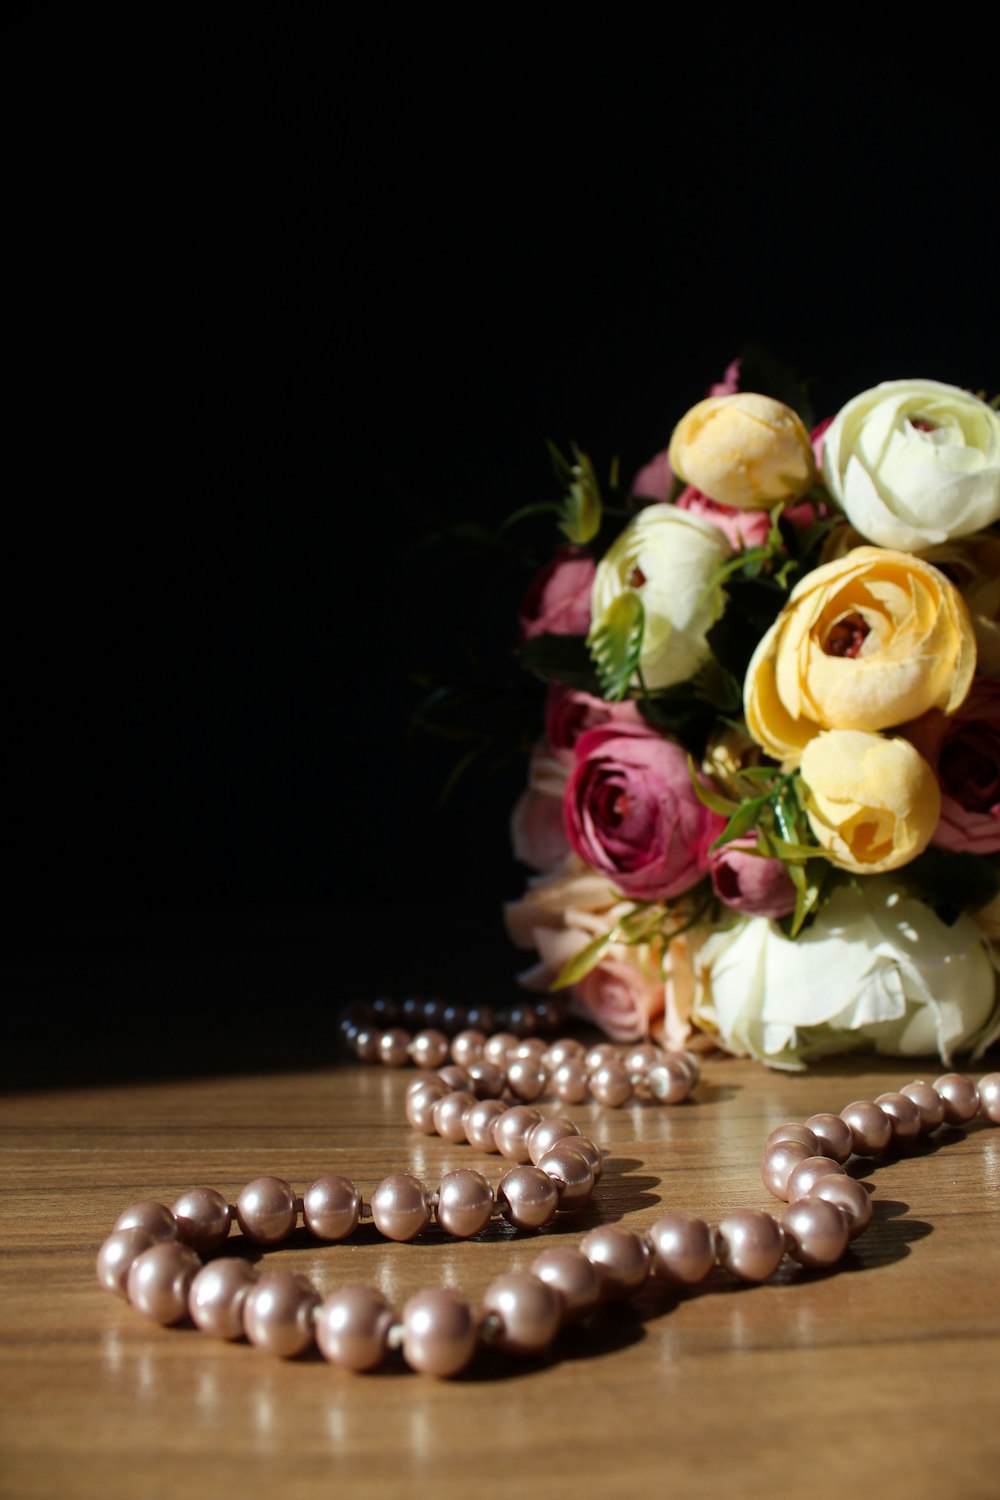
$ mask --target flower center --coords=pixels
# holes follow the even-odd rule
[[[635,589],[641,588],[647,580],[640,566],[637,563],[632,569],[628,576],[628,582],[629,586]]]
[[[870,632],[870,628],[861,615],[855,612],[845,616],[833,624],[823,645],[825,654],[837,657],[856,658]]]
[[[908,418],[909,425],[916,430],[922,432],[933,432],[937,429],[938,424],[925,417],[918,416]]]

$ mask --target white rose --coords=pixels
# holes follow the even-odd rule
[[[700,949],[695,1021],[717,1032],[724,1047],[739,1055],[751,1055],[775,1067],[794,1070],[819,1057],[866,1047],[890,1056],[938,1054],[948,1066],[955,1051],[973,1049],[978,1057],[1000,1033],[1000,1009],[995,972],[983,931],[967,915],[946,927],[926,905],[900,894],[888,879],[865,880],[863,890],[840,887],[811,927],[796,940],[787,939],[776,924],[752,917],[714,934]]]
[[[724,534],[707,520],[668,504],[654,504],[641,510],[620,534],[598,565],[591,593],[592,636],[610,606],[624,591],[638,591],[644,607],[644,631],[639,662],[643,680],[653,690],[690,680],[711,655],[705,634],[722,614],[725,601],[721,586],[710,587],[711,580],[734,553]]]
[[[914,553],[982,530],[1000,518],[1000,417],[982,401],[959,388],[929,380],[888,381],[857,396],[843,407],[824,436],[823,463],[827,486],[860,533],[877,545]]]

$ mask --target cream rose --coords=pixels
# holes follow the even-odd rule
[[[599,629],[607,609],[624,591],[637,590],[644,607],[644,627],[639,666],[647,686],[656,690],[691,679],[711,654],[705,635],[722,613],[725,601],[721,587],[711,587],[711,581],[733,552],[723,533],[711,523],[668,504],[654,504],[639,511],[598,564],[591,597],[592,635]]]
[[[799,499],[809,488],[816,474],[812,442],[800,418],[792,409],[775,399],[747,391],[704,399],[688,411],[675,428],[669,447],[669,460],[674,473],[717,503],[742,509],[769,509],[780,503]]]
[[[928,380],[888,381],[853,398],[837,415],[824,437],[823,462],[827,485],[858,531],[880,546],[916,551],[982,530],[1000,518],[1000,418],[987,404],[960,388]]]
[[[957,590],[941,572],[917,557],[875,547],[862,547],[807,574],[794,589],[784,609],[756,647],[745,678],[744,704],[748,730],[770,755],[790,766],[797,765],[807,744],[820,730],[835,728],[874,732],[899,725],[935,707],[948,714],[960,705],[971,684],[976,662],[975,638],[969,613]]]
[[[941,796],[937,780],[929,764],[907,740],[850,730],[833,730],[820,733],[808,743],[802,755],[801,774],[806,787],[806,810],[812,831],[832,863],[855,873],[868,875],[893,870],[909,862],[927,847],[937,827],[941,809]]]
[[[969,1049],[978,1057],[1000,1032],[996,976],[981,929],[966,915],[948,927],[920,901],[902,896],[889,879],[865,880],[862,889],[840,887],[810,927],[793,941],[777,925],[762,918],[747,918],[713,934],[699,951],[695,1020],[718,1036],[721,1044],[736,1054],[753,1056],[775,1067],[798,1070],[817,1058],[862,1048],[893,1056],[938,1054],[947,1065],[956,1051]]]

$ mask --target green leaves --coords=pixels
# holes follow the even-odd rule
[[[994,862],[977,855],[930,847],[898,872],[899,878],[914,894],[934,907],[941,919],[951,926],[963,911],[977,909],[991,901],[1000,889],[1000,872]]]
[[[624,699],[638,668],[644,627],[644,609],[638,591],[628,590],[616,597],[598,622],[592,627],[587,640],[605,699],[616,702]]]
[[[583,546],[592,541],[600,529],[603,509],[601,493],[592,462],[588,455],[572,445],[573,461],[569,462],[553,444],[549,443],[549,450],[556,473],[567,488],[558,512],[558,526],[572,545]]]

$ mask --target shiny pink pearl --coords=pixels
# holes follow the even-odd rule
[[[779,1143],[792,1141],[808,1146],[811,1154],[827,1154],[820,1150],[820,1140],[809,1127],[797,1122],[786,1122],[773,1128],[766,1138],[764,1147],[765,1152],[772,1146]]]
[[[579,1136],[578,1128],[571,1120],[561,1116],[553,1116],[542,1120],[529,1131],[527,1142],[532,1163],[537,1165],[540,1159],[558,1143],[567,1138]]]
[[[784,1249],[784,1237],[781,1225],[770,1215],[760,1210],[740,1209],[727,1214],[719,1223],[717,1232],[719,1264],[741,1279],[756,1282],[764,1281],[772,1275],[781,1260]]]
[[[494,1123],[507,1109],[499,1100],[485,1099],[478,1102],[469,1109],[463,1117],[463,1124],[467,1140],[474,1148],[485,1153],[496,1153],[498,1149],[493,1132]]]
[[[849,1127],[840,1116],[828,1113],[819,1113],[806,1120],[805,1125],[812,1130],[818,1141],[820,1153],[841,1164],[847,1161],[854,1149],[853,1136]]]
[[[586,1051],[584,1058],[585,1065],[589,1073],[594,1071],[608,1061],[619,1057],[619,1049],[610,1043],[598,1043]]]
[[[933,1087],[943,1100],[945,1123],[952,1125],[965,1124],[972,1120],[979,1111],[979,1095],[976,1087],[970,1079],[957,1073],[948,1073],[935,1080]]]
[[[324,1300],[315,1312],[315,1338],[321,1353],[330,1362],[355,1371],[373,1370],[384,1360],[387,1349],[389,1333],[395,1321],[395,1315],[391,1306],[379,1290],[363,1286],[349,1286],[341,1289]]]
[[[599,1148],[588,1138],[578,1135],[564,1137],[558,1144],[561,1148],[574,1151],[583,1156],[590,1166],[593,1173],[595,1183],[599,1182],[603,1171],[603,1156]]]
[[[915,1081],[902,1087],[901,1093],[914,1102],[921,1116],[921,1133],[930,1133],[944,1123],[945,1112],[943,1100],[936,1090],[924,1081]]]
[[[411,1127],[418,1132],[429,1135],[436,1134],[433,1112],[435,1107],[448,1093],[447,1086],[438,1079],[431,1083],[425,1083],[407,1095],[405,1106],[406,1118]]]
[[[622,1060],[629,1075],[637,1075],[644,1077],[652,1067],[656,1066],[662,1059],[664,1055],[661,1049],[654,1044],[649,1042],[636,1044],[626,1051]]]
[[[651,1095],[662,1103],[669,1105],[680,1103],[688,1097],[693,1087],[693,1082],[689,1069],[674,1055],[664,1054],[661,1060],[649,1069],[645,1076],[645,1086]]]
[[[650,1257],[641,1236],[618,1225],[602,1225],[589,1232],[581,1242],[580,1249],[599,1273],[602,1297],[607,1300],[619,1299],[632,1295],[644,1285],[649,1271]]]
[[[196,1187],[182,1194],[172,1206],[172,1215],[176,1221],[178,1237],[203,1257],[214,1253],[229,1235],[233,1215],[232,1208],[224,1197],[215,1190],[207,1187]]]
[[[865,1230],[872,1219],[872,1201],[863,1184],[847,1175],[829,1176],[819,1179],[814,1185],[809,1196],[831,1202],[849,1217],[849,1238],[855,1238]]]
[[[448,1038],[443,1033],[435,1029],[428,1029],[417,1033],[410,1042],[409,1053],[412,1061],[418,1068],[434,1070],[444,1064],[449,1054]]]
[[[411,1036],[406,1032],[397,1028],[391,1028],[381,1033],[378,1043],[378,1060],[382,1065],[395,1068],[405,1066],[410,1060]]]
[[[786,1185],[787,1201],[792,1202],[810,1195],[816,1182],[829,1175],[846,1174],[843,1166],[823,1156],[808,1157],[796,1165],[789,1175]]]
[[[873,1101],[859,1100],[851,1103],[841,1111],[841,1117],[851,1129],[854,1153],[863,1156],[875,1156],[881,1154],[890,1145],[892,1136],[892,1123]]]
[[[687,1068],[691,1079],[692,1087],[696,1086],[700,1080],[701,1074],[701,1065],[699,1057],[695,1052],[686,1049],[673,1055]]]
[[[529,1060],[540,1064],[546,1050],[546,1046],[542,1039],[537,1037],[525,1037],[518,1040],[508,1056],[508,1063],[518,1060]]]
[[[530,1107],[522,1105],[512,1107],[499,1116],[494,1127],[494,1139],[500,1153],[507,1159],[521,1163],[530,1162],[530,1153],[527,1142],[527,1137],[531,1130],[541,1119],[540,1112]]]
[[[252,1264],[240,1258],[226,1256],[200,1268],[192,1281],[188,1295],[188,1308],[192,1319],[198,1328],[212,1336],[228,1340],[241,1339],[244,1331],[242,1315],[245,1298],[257,1279],[258,1273]]]
[[[371,1202],[372,1217],[380,1233],[389,1239],[403,1243],[413,1239],[425,1229],[430,1221],[430,1208],[424,1186],[416,1177],[406,1173],[395,1173],[383,1180],[374,1191]]]
[[[581,1103],[589,1097],[589,1086],[587,1069],[583,1060],[579,1058],[570,1058],[556,1068],[551,1079],[552,1088],[557,1097],[565,1103]]]
[[[978,1086],[981,1112],[988,1121],[995,1124],[1000,1124],[1000,1072],[994,1072],[981,1077]]]
[[[142,1252],[131,1264],[126,1281],[128,1301],[150,1319],[165,1325],[176,1323],[186,1317],[188,1310],[188,1291],[201,1263],[194,1251],[178,1241],[161,1241]]]
[[[378,1061],[381,1032],[373,1026],[362,1026],[355,1034],[353,1045],[355,1053],[361,1062],[368,1063],[374,1063]]]
[[[477,1103],[474,1095],[465,1091],[455,1091],[447,1094],[432,1107],[432,1117],[436,1133],[443,1139],[455,1144],[464,1144],[467,1138],[463,1121],[465,1113]]]
[[[468,1365],[476,1349],[476,1324],[472,1309],[466,1300],[449,1289],[437,1287],[422,1290],[408,1300],[403,1308],[403,1356],[413,1369],[440,1377],[455,1376]]]
[[[788,1195],[787,1185],[790,1174],[801,1162],[811,1159],[812,1154],[809,1147],[805,1143],[792,1140],[785,1140],[776,1143],[765,1150],[760,1170],[761,1181],[767,1190],[777,1198],[787,1199]]]
[[[552,1178],[556,1185],[559,1197],[559,1208],[564,1211],[579,1211],[586,1203],[594,1189],[594,1174],[587,1160],[579,1151],[564,1148],[562,1141],[538,1160],[537,1167]]]
[[[331,1174],[314,1181],[303,1196],[303,1216],[305,1224],[316,1237],[326,1242],[335,1242],[345,1239],[354,1232],[360,1221],[362,1202],[360,1193],[353,1183],[339,1175]]]
[[[263,1176],[248,1183],[241,1191],[236,1202],[237,1219],[244,1235],[255,1243],[270,1244],[278,1243],[287,1237],[296,1226],[295,1194],[287,1181],[273,1176]]]
[[[446,1088],[441,1082],[436,1071],[417,1069],[407,1076],[404,1093],[405,1099],[409,1099],[411,1095],[431,1084],[440,1086],[441,1092],[447,1092]]]
[[[581,1251],[567,1247],[554,1247],[545,1250],[535,1259],[529,1268],[531,1274],[559,1293],[562,1300],[562,1322],[567,1323],[583,1317],[594,1307],[600,1298],[601,1280],[598,1271]]]
[[[848,1242],[848,1216],[830,1201],[820,1198],[795,1201],[784,1214],[783,1225],[787,1249],[790,1256],[806,1268],[813,1269],[827,1267],[835,1263],[843,1254]]]
[[[889,1092],[878,1096],[873,1102],[888,1115],[892,1123],[893,1139],[899,1141],[908,1141],[914,1139],[921,1133],[922,1118],[918,1105],[902,1092]]]
[[[716,1256],[716,1243],[713,1231],[703,1220],[682,1212],[668,1212],[655,1221],[648,1231],[648,1239],[651,1249],[653,1273],[662,1280],[681,1285],[693,1285],[705,1279],[714,1267]]]
[[[127,1297],[127,1278],[132,1264],[140,1254],[158,1242],[148,1230],[140,1227],[133,1227],[115,1231],[105,1241],[99,1251],[96,1264],[97,1278],[104,1288],[123,1298]]]
[[[529,1058],[515,1058],[509,1063],[507,1071],[507,1084],[514,1096],[528,1103],[540,1097],[544,1093],[547,1082],[547,1074],[541,1064]]]
[[[493,1342],[505,1352],[517,1355],[531,1355],[540,1353],[550,1345],[559,1330],[562,1311],[562,1300],[559,1292],[528,1273],[512,1272],[494,1280],[487,1289],[484,1298],[484,1312],[497,1318],[499,1327],[493,1336]]]
[[[559,1209],[559,1194],[557,1184],[550,1176],[536,1167],[527,1165],[514,1168],[503,1177],[497,1188],[497,1204],[503,1216],[515,1227],[522,1230],[536,1230],[547,1224]]]
[[[465,1068],[453,1064],[440,1068],[437,1075],[449,1091],[469,1091],[471,1081]]]
[[[616,1058],[602,1064],[590,1074],[589,1085],[591,1095],[599,1103],[609,1108],[618,1108],[631,1100],[634,1094],[634,1087],[622,1062]]]
[[[121,1213],[113,1226],[114,1231],[132,1228],[140,1228],[146,1230],[156,1241],[167,1241],[177,1238],[177,1225],[173,1215],[168,1207],[161,1203],[147,1200],[135,1203]]]
[[[461,1067],[468,1068],[469,1064],[483,1058],[484,1050],[487,1039],[483,1033],[476,1030],[468,1029],[458,1033],[452,1040],[450,1049],[452,1061]]]
[[[557,1041],[547,1048],[542,1057],[543,1066],[551,1073],[564,1063],[572,1059],[583,1057],[585,1049],[578,1040],[562,1038]]]
[[[508,1056],[518,1044],[518,1039],[512,1032],[500,1032],[490,1036],[485,1044],[483,1054],[483,1060],[505,1070],[507,1064]]]
[[[247,1294],[243,1306],[244,1329],[250,1342],[280,1357],[291,1358],[310,1347],[314,1339],[314,1311],[321,1299],[306,1278],[287,1270],[277,1270],[261,1276]]]
[[[467,1238],[480,1232],[490,1220],[494,1207],[493,1190],[484,1177],[473,1169],[464,1168],[445,1175],[440,1183],[436,1217],[439,1224],[446,1232],[458,1238]]]
[[[497,1099],[503,1092],[506,1080],[504,1071],[483,1059],[469,1063],[467,1070],[470,1081],[470,1087],[477,1099]]]

